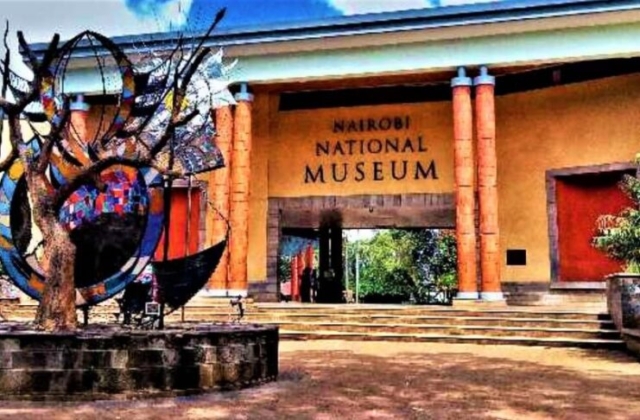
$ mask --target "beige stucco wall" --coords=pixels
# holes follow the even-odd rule
[[[269,195],[273,197],[288,197],[334,195],[417,193],[434,193],[449,192],[453,190],[453,156],[451,103],[445,102],[438,103],[352,107],[280,112],[274,116],[274,130],[271,136],[269,170]],[[313,181],[321,166],[325,182]],[[389,147],[387,140],[398,145],[398,151]],[[432,161],[435,168],[435,176],[428,171]],[[332,165],[336,165],[336,179],[334,179]]]
[[[522,281],[550,281],[549,247],[545,181],[545,171],[549,169],[627,161],[631,161],[640,149],[640,76],[634,75],[607,79],[504,96],[497,99],[497,145],[500,207],[499,214],[502,250],[514,248],[527,250],[527,266],[506,267],[503,260],[503,280]]]

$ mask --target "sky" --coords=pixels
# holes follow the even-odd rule
[[[108,36],[154,33],[176,30],[198,30],[208,27],[212,18],[220,8],[227,7],[227,14],[220,27],[225,29],[292,22],[313,21],[340,16],[403,10],[450,6],[473,3],[487,2],[495,0],[0,0],[0,19],[10,23],[9,44],[16,62],[21,58],[17,54],[16,30],[22,30],[28,42],[48,41],[53,33],[59,33],[62,39],[67,39],[84,30],[90,29]],[[17,72],[23,75],[27,70],[20,62]]]

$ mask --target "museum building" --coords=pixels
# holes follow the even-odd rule
[[[247,295],[266,302],[278,299],[277,263],[279,239],[289,231],[316,232],[320,243],[320,273],[330,269],[339,277],[342,272],[342,230],[357,228],[455,228],[458,250],[458,299],[494,301],[518,294],[545,293],[560,295],[603,292],[605,276],[621,267],[591,246],[598,215],[616,213],[630,203],[618,186],[621,176],[637,171],[633,161],[640,148],[640,1],[503,1],[501,2],[353,16],[322,21],[216,31],[207,44],[224,47],[226,56],[239,59],[231,75],[236,103],[215,109],[217,141],[227,163],[225,168],[197,178],[192,192],[179,182],[172,202],[171,255],[178,255],[213,245],[225,235],[225,221],[214,218],[208,200],[231,221],[230,251],[223,259],[204,292],[209,296]],[[94,105],[105,99],[81,53],[70,60],[67,89],[83,95],[89,106],[84,112],[88,127],[95,123]],[[145,47],[157,51],[168,50],[176,41],[167,33],[113,39],[126,52],[135,52],[143,38]],[[183,241],[185,230],[199,233]],[[36,44],[34,49],[40,54],[47,44]]]

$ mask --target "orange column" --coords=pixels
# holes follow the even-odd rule
[[[305,264],[306,268],[314,269],[314,250],[312,245],[308,245],[305,252]]]
[[[216,145],[222,154],[225,163],[225,167],[214,171],[209,187],[209,194],[212,200],[212,204],[222,217],[229,219],[230,202],[229,198],[230,188],[230,177],[231,157],[232,139],[234,130],[232,109],[229,105],[225,105],[212,112],[214,114],[216,135],[215,139]],[[217,267],[208,284],[208,289],[223,290],[228,290],[229,243],[226,248]],[[213,222],[210,228],[212,233],[212,241],[211,245],[224,239],[228,228],[226,221],[220,217],[216,217]]]
[[[305,251],[301,251],[298,255],[298,261],[299,259],[298,268],[300,278],[301,280],[304,271],[306,267],[306,264]]]
[[[251,104],[253,97],[248,93],[246,84],[242,84],[241,91],[235,97],[237,103],[235,113],[230,177],[231,181],[230,202],[230,219],[231,229],[229,249],[229,283],[228,287],[234,295],[246,293],[248,286],[247,269],[248,247],[249,197],[249,184],[251,173],[250,161],[252,132],[252,109]]]
[[[478,299],[475,217],[474,172],[473,141],[473,116],[471,98],[471,79],[465,75],[465,70],[461,67],[458,72],[458,77],[452,79],[454,125],[454,166],[455,188],[457,257],[458,284],[457,299]]]
[[[482,284],[481,289],[481,299],[490,301],[503,300],[503,295],[501,289],[498,214],[497,175],[496,141],[495,136],[495,99],[494,94],[495,78],[489,75],[486,67],[482,67],[480,75],[473,81],[476,88],[476,119],[478,166],[478,179],[480,222],[480,255]]]
[[[300,267],[300,259],[298,255],[292,256],[291,265],[291,301],[297,301],[299,296],[300,272],[299,265]]]
[[[297,301],[301,301],[301,291],[302,281],[304,273],[305,267],[306,269],[305,262],[305,253],[306,252],[302,251],[298,254],[298,280],[297,297]]]

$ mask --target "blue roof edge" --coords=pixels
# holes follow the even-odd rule
[[[610,12],[640,9],[640,0],[508,0],[504,1],[455,6],[347,16],[315,21],[293,22],[286,24],[268,25],[256,27],[238,27],[214,31],[205,45],[215,45],[220,47],[332,37],[369,34],[490,23],[576,15],[580,14]],[[141,49],[138,44],[143,43],[146,50],[163,50],[175,45],[175,41],[180,31],[118,36],[110,38],[125,51]],[[81,58],[93,55],[93,48],[88,40],[79,42],[73,53],[73,58]],[[32,43],[31,48],[37,56],[42,57],[48,46],[48,42]],[[197,39],[198,34],[192,36]]]

